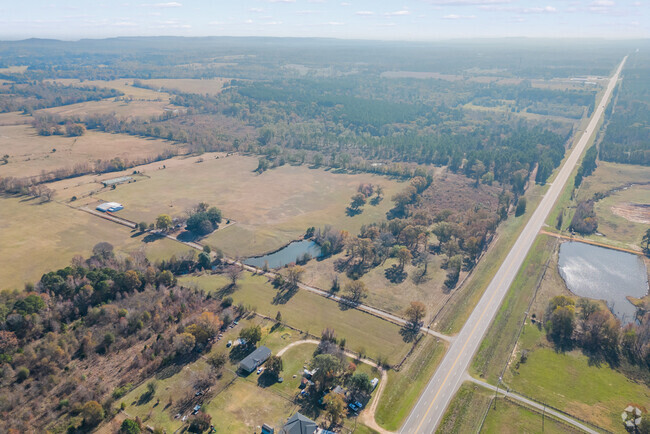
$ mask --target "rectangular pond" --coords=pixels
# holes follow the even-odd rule
[[[565,242],[560,247],[558,267],[560,274],[571,292],[581,297],[604,300],[617,318],[624,324],[634,321],[636,308],[626,297],[631,296],[637,298],[641,298],[648,294],[648,279],[647,270],[643,259],[636,255],[578,242]]]

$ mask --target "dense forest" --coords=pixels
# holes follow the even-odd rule
[[[42,82],[32,82],[21,84],[11,84],[7,86],[0,86],[0,112],[21,111],[25,113],[31,113],[35,110],[45,108],[65,105],[88,101],[98,101],[102,99],[120,96],[122,93],[112,89],[93,87],[87,87],[67,86],[54,83]]]
[[[624,76],[604,137],[600,146],[600,159],[613,162],[633,164],[650,165],[650,103],[650,56],[645,52],[631,55],[623,72]]]

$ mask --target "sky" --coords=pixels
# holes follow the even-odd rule
[[[0,5],[0,40],[12,40],[36,37],[71,40],[120,36],[148,36],[167,35],[190,36],[267,36],[290,37],[332,37],[346,39],[417,40],[423,41],[456,38],[495,37],[571,37],[650,38],[650,0],[405,0],[179,0],[175,1],[71,0],[1,0]]]

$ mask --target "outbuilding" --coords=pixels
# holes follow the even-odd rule
[[[101,204],[96,207],[97,210],[104,212],[115,212],[123,209],[124,208],[122,204],[115,202],[107,202]]]

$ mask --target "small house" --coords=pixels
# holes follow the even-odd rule
[[[243,372],[250,373],[255,370],[269,358],[271,354],[271,350],[265,346],[261,346],[254,351],[245,358],[239,363],[239,367]]]
[[[303,415],[298,412],[289,418],[287,422],[280,431],[281,434],[312,434],[318,430],[318,426],[315,422]]]

